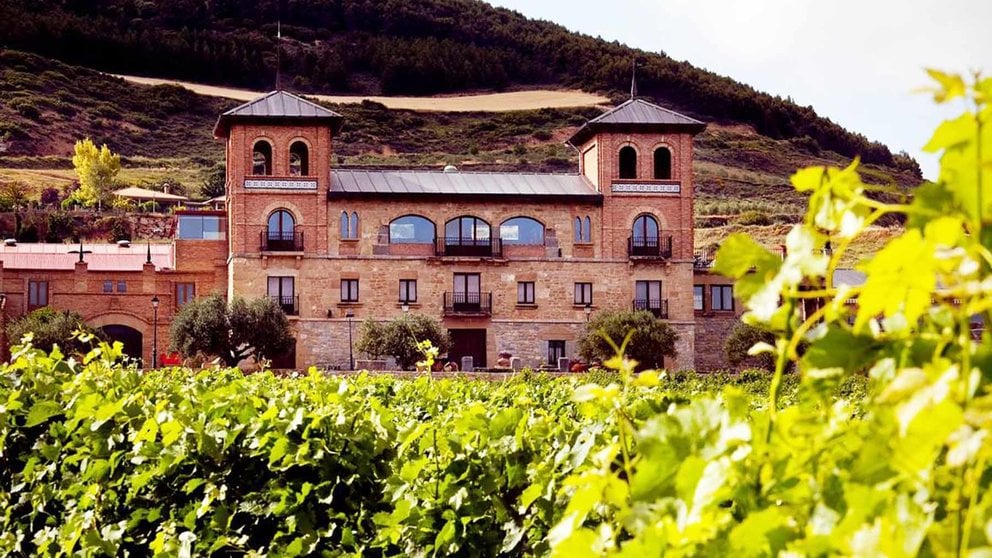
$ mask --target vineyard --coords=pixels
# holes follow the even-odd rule
[[[120,350],[102,345],[79,362],[22,347],[0,371],[0,549],[5,555],[496,556],[992,556],[992,338],[987,331],[992,318],[992,78],[966,84],[960,77],[933,71],[937,102],[967,100],[970,111],[938,128],[927,149],[943,153],[940,181],[919,187],[912,200],[861,182],[857,160],[845,169],[813,167],[794,174],[793,185],[811,199],[803,222],[789,231],[784,258],[739,233],[724,241],[714,268],[737,279],[735,293],[747,306],[746,322],[775,334],[775,342],[752,348],[773,355],[775,373],[705,377],[649,371],[635,374],[636,363],[618,356],[603,364],[613,372],[555,379],[525,373],[504,382],[377,376],[329,377],[313,372],[299,377],[245,376],[236,370],[166,370],[144,373],[119,365]],[[905,231],[859,265],[868,277],[861,287],[835,286],[830,278],[854,241],[881,218],[894,215],[906,220]]]

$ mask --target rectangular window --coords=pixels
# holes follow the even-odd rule
[[[472,299],[478,302],[481,291],[481,278],[480,274],[474,273],[454,273],[454,291],[457,296],[463,296],[467,299]]]
[[[112,293],[113,291],[113,281],[109,280],[105,280],[103,283],[103,292],[106,293]]]
[[[517,304],[535,304],[535,282],[530,281],[517,282],[518,290]]]
[[[341,279],[340,298],[341,302],[359,302],[359,279]]]
[[[560,358],[564,358],[566,355],[566,342],[563,340],[548,340],[548,364],[557,367]]]
[[[651,309],[652,310],[661,308],[661,281],[635,281],[635,308],[639,310]]]
[[[283,310],[288,315],[297,315],[298,311],[296,303],[295,286],[295,279],[291,276],[269,276],[267,282],[267,288],[268,296],[276,302]]]
[[[48,281],[41,281],[29,280],[28,285],[28,309],[31,310],[43,307],[48,305]]]
[[[578,282],[574,284],[574,305],[583,305],[583,306],[592,304],[592,283],[584,282]]]
[[[224,240],[226,237],[224,230],[224,224],[223,217],[218,215],[178,215],[177,239],[204,240]]]
[[[694,285],[693,308],[700,311],[704,309],[704,285]]]
[[[399,302],[408,304],[417,302],[417,280],[399,280]]]
[[[176,306],[180,307],[191,301],[195,298],[195,283],[176,283]]]
[[[711,307],[713,310],[730,311],[734,310],[734,303],[733,299],[732,286],[726,285],[715,285],[711,287]]]
[[[126,281],[122,280],[118,280],[117,283],[117,292],[120,293],[125,293],[127,292]]]

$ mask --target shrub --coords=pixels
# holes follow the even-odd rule
[[[758,355],[749,355],[748,351],[756,344],[760,342],[774,346],[775,340],[775,334],[738,321],[733,328],[724,345],[724,351],[728,361],[731,365],[737,367],[743,364],[754,366],[767,370],[773,370],[775,366],[775,360],[772,354],[766,352]]]
[[[40,193],[40,203],[44,206],[54,207],[59,205],[61,198],[59,190],[53,187],[47,187]]]
[[[56,211],[48,214],[47,219],[47,229],[45,237],[45,242],[54,243],[62,242],[66,240],[77,240],[79,235],[75,229],[75,225],[72,216],[66,212],[62,211]]]
[[[370,319],[363,322],[359,332],[359,338],[356,348],[374,358],[378,358],[384,355],[394,356],[401,369],[411,369],[418,361],[423,360],[424,356],[417,347],[417,342],[429,340],[439,353],[446,353],[450,347],[450,338],[440,321],[422,314],[407,314],[389,322],[380,323]]]
[[[7,326],[8,339],[14,343],[19,343],[24,336],[30,333],[33,337],[32,342],[33,346],[47,352],[52,350],[55,345],[59,346],[66,355],[88,351],[91,347],[91,342],[81,340],[76,333],[84,333],[94,337],[97,333],[86,324],[81,316],[74,312],[66,310],[58,310],[47,306],[33,311],[11,322]]]
[[[763,212],[755,210],[749,210],[740,214],[736,220],[739,225],[762,226],[767,226],[773,224],[771,217],[767,214]]]
[[[177,351],[188,358],[200,353],[219,356],[232,367],[245,358],[254,356],[259,361],[283,355],[292,348],[295,341],[290,332],[289,323],[284,312],[272,299],[265,297],[247,300],[242,298],[236,298],[229,304],[217,294],[187,302],[175,315],[170,328],[171,350]]]
[[[585,331],[578,341],[579,353],[583,358],[589,361],[599,360],[604,361],[616,355],[615,344],[618,348],[629,334],[630,338],[625,355],[639,362],[639,369],[664,368],[664,356],[675,357],[677,353],[675,345],[679,335],[664,321],[656,318],[648,311],[604,311],[593,315],[591,320],[586,324]]]

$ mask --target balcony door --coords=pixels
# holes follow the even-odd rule
[[[657,314],[661,310],[662,302],[662,281],[635,281],[634,310],[647,310]]]
[[[456,311],[479,311],[481,308],[481,278],[479,273],[454,273],[454,279],[453,292],[454,296],[453,301],[453,306]]]
[[[290,276],[270,276],[268,279],[267,288],[268,296],[276,302],[284,311],[288,315],[296,315],[295,284],[294,277]]]

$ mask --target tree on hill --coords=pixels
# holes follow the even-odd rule
[[[638,370],[664,367],[664,356],[675,357],[677,353],[675,345],[679,335],[664,321],[655,317],[649,311],[605,311],[594,315],[586,325],[585,331],[578,341],[579,354],[588,361],[609,359],[616,355],[616,351],[606,339],[606,336],[618,346],[622,344],[628,333],[633,332],[626,348],[625,357],[638,361]]]
[[[406,315],[388,322],[365,321],[360,328],[359,338],[355,348],[375,359],[384,355],[394,356],[401,369],[412,369],[417,362],[423,360],[424,356],[417,348],[417,342],[429,340],[439,353],[447,353],[451,344],[449,335],[438,320],[422,314],[414,315]]]
[[[19,344],[24,336],[29,333],[33,334],[32,345],[36,348],[51,352],[54,345],[58,345],[65,355],[89,351],[91,344],[82,342],[77,336],[78,332],[86,333],[96,336],[96,332],[84,322],[82,316],[77,313],[66,310],[58,310],[47,306],[33,311],[9,323],[6,328],[9,342],[13,344]]]
[[[295,341],[290,332],[289,323],[285,314],[275,302],[267,297],[252,299],[235,298],[229,305],[219,294],[196,299],[185,304],[175,316],[170,329],[170,350],[178,351],[185,357],[191,357],[199,353],[218,356],[230,366],[235,366],[239,361],[252,356],[259,360],[272,358],[283,354],[291,349]]]
[[[79,188],[72,193],[73,199],[87,206],[101,205],[110,200],[116,177],[121,170],[120,156],[111,152],[106,143],[99,148],[88,138],[76,142],[72,162],[80,184]]]

